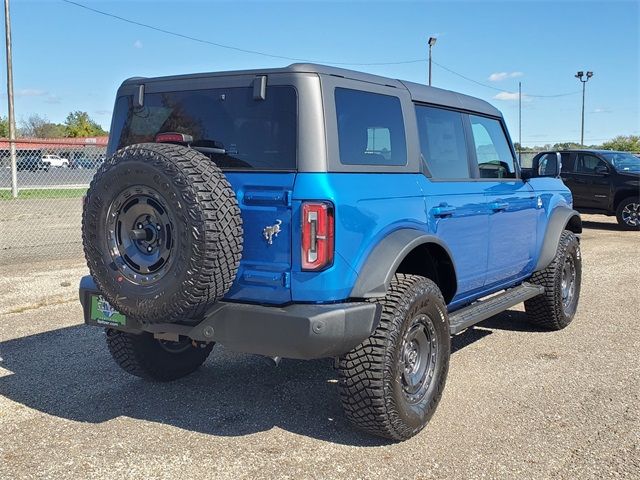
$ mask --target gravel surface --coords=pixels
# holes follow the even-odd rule
[[[152,384],[122,373],[109,358],[101,330],[83,326],[76,285],[87,269],[80,260],[25,264],[0,266],[0,468],[1,479],[40,478],[159,478],[266,478],[567,478],[640,478],[640,303],[637,292],[640,275],[640,234],[619,231],[612,218],[585,216],[583,289],[578,314],[568,329],[552,333],[533,330],[526,322],[521,307],[494,317],[454,338],[451,367],[444,397],[431,423],[422,433],[405,443],[391,443],[354,432],[342,417],[336,389],[336,377],[330,361],[284,361],[275,369],[257,357],[238,354],[217,347],[204,367],[190,377],[168,384]]]

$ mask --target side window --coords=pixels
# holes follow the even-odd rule
[[[577,173],[588,174],[595,174],[595,170],[597,166],[606,166],[605,162],[599,158],[593,155],[587,154],[580,154],[578,158]]]
[[[564,173],[571,173],[574,171],[575,157],[569,153],[561,153],[561,163],[562,161],[561,172]]]
[[[405,165],[407,161],[407,151],[403,116],[399,97],[342,88],[335,88],[335,98],[339,143],[340,160],[342,164],[351,165]]]
[[[433,177],[443,179],[459,179],[470,178],[468,159],[466,147],[462,114],[458,112],[431,107],[421,106],[416,106],[416,114],[422,155]]]
[[[470,118],[479,170],[481,178],[515,178],[514,158],[506,136],[500,122],[494,119],[472,115],[468,118]]]

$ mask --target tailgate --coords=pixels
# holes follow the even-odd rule
[[[292,256],[292,221],[291,194],[295,179],[295,173],[224,172],[234,189],[240,206],[243,221],[244,237],[242,260],[234,284],[224,300],[246,301],[270,304],[283,304],[291,301],[290,277]]]

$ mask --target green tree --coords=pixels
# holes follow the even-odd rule
[[[65,136],[70,137],[80,137],[103,136],[108,134],[98,123],[91,119],[87,112],[79,111],[69,113],[64,124],[65,132]]]
[[[25,120],[21,120],[21,125],[19,131],[21,137],[40,138],[58,138],[65,137],[66,130],[64,125],[50,122],[47,118],[36,114],[30,116]]]
[[[577,149],[584,148],[584,146],[574,142],[566,142],[562,143],[557,143],[553,145],[552,149],[555,150],[560,150]]]
[[[9,134],[8,119],[6,116],[0,116],[0,138],[8,138]]]
[[[617,136],[611,140],[602,144],[602,149],[624,151],[640,152],[640,136],[636,135],[631,135],[625,136],[621,135]]]

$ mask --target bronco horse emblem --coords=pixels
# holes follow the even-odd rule
[[[270,246],[273,242],[273,238],[278,236],[278,234],[281,231],[280,226],[283,222],[277,218],[275,225],[268,226],[263,229],[263,237]]]

